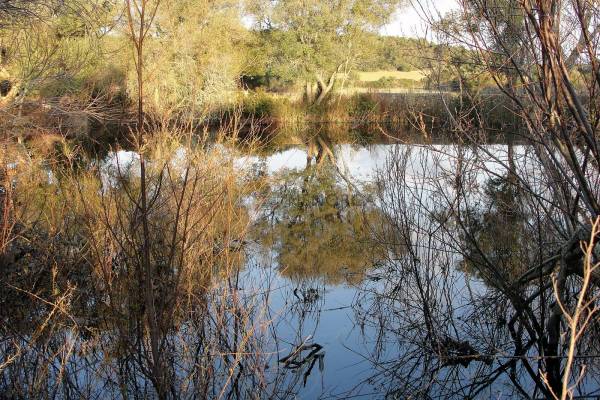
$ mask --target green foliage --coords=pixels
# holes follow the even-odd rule
[[[383,36],[373,33],[368,33],[364,40],[365,52],[365,57],[362,57],[357,64],[357,68],[361,70],[368,71],[386,70],[409,71],[419,69],[423,70],[429,68],[432,60],[436,45],[430,43],[423,39],[419,39],[388,36]]]
[[[165,120],[183,118],[197,121],[224,111],[231,116],[241,108],[244,116],[283,121],[298,120],[329,121],[406,119],[406,106],[398,97],[377,98],[365,96],[343,97],[306,108],[298,107],[290,97],[248,92],[241,96],[240,87],[265,88],[269,90],[289,93],[301,87],[316,97],[323,89],[323,85],[312,84],[306,89],[306,82],[319,78],[328,83],[349,73],[351,85],[376,89],[421,87],[418,83],[406,79],[382,78],[374,82],[353,82],[352,71],[416,69],[429,70],[434,58],[444,63],[425,83],[429,88],[447,87],[458,89],[459,76],[464,89],[477,91],[488,84],[488,76],[473,66],[473,55],[464,49],[439,46],[421,40],[380,36],[377,31],[399,4],[399,0],[346,0],[273,2],[262,0],[251,1],[247,9],[256,19],[255,29],[249,30],[243,26],[238,2],[231,0],[208,2],[197,0],[179,0],[159,9],[145,48],[145,112]],[[4,43],[11,43],[1,78],[9,77],[16,93],[44,98],[76,98],[80,101],[103,99],[110,110],[125,110],[136,95],[135,70],[129,42],[124,31],[116,28],[108,35],[102,33],[117,21],[122,4],[115,1],[106,5],[68,0],[63,7],[37,21],[21,22],[22,30],[2,29]],[[340,74],[333,73],[341,65]]]
[[[429,89],[438,89],[454,91],[462,91],[468,93],[472,96],[479,94],[483,89],[495,86],[492,77],[477,52],[469,50],[459,46],[444,46],[440,45],[435,48],[435,64],[432,64],[432,69],[425,82],[425,87]]]
[[[378,106],[378,102],[371,96],[364,94],[359,94],[351,98],[350,105],[350,116],[358,117],[370,114],[376,112]]]
[[[257,19],[257,34],[265,47],[264,57],[270,61],[263,64],[266,69],[285,79],[306,80],[312,81],[316,75],[329,76],[340,66],[345,63],[349,66],[354,65],[368,47],[363,45],[369,32],[376,32],[378,28],[387,22],[398,5],[399,0],[330,0],[326,1],[312,0],[308,2],[298,0],[275,2],[256,0],[250,4],[250,10]]]
[[[249,96],[245,96],[242,100],[242,109],[244,114],[259,117],[275,117],[282,116],[281,112],[287,103],[289,106],[289,100],[282,98],[276,98],[269,94],[262,92],[254,92]]]
[[[237,87],[237,82],[242,70],[243,57],[241,53],[244,37],[246,31],[241,24],[238,3],[231,0],[220,0],[213,2],[198,0],[183,0],[172,3],[171,7],[160,7],[156,20],[156,35],[149,42],[145,61],[147,74],[146,91],[147,96],[146,103],[147,110],[161,115],[184,114],[193,118],[205,115],[215,104],[231,101],[231,94]],[[136,88],[132,86],[129,92],[134,92]],[[130,76],[129,81],[134,82]]]
[[[102,38],[99,31],[101,26],[112,12],[109,1],[101,4],[94,1],[85,3],[69,0],[58,4],[50,10],[43,7],[36,11],[37,18],[18,19],[10,25],[0,29],[0,36],[2,40],[4,53],[2,69],[7,78],[13,82],[15,96],[22,98],[31,94],[38,94],[45,97],[51,97],[80,92],[86,75],[99,68],[102,55]]]

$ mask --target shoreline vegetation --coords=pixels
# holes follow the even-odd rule
[[[498,397],[563,400],[597,396],[600,385],[600,82],[600,7],[576,0],[463,0],[444,15],[429,9],[433,2],[410,2],[425,19],[427,39],[392,37],[381,34],[407,3],[401,0],[0,0],[0,399],[183,399],[394,398],[470,399]]]
[[[293,100],[293,96],[259,91],[248,91],[238,92],[230,103],[218,107],[202,118],[185,124],[199,138],[223,135],[233,137],[242,142],[257,142],[272,148],[281,145],[299,144],[312,135],[311,129],[325,130],[332,140],[340,142],[390,142],[414,139],[437,140],[453,136],[451,114],[471,107],[472,120],[482,130],[482,140],[494,140],[507,134],[514,135],[518,129],[514,117],[497,93],[488,93],[479,96],[475,105],[472,99],[456,92],[444,92],[422,89],[417,90],[407,89],[369,89],[364,93],[345,94],[334,92],[330,100],[318,106],[308,106],[300,100]],[[3,126],[14,140],[39,147],[47,147],[56,142],[71,142],[87,151],[90,155],[96,152],[103,155],[108,147],[131,148],[130,132],[135,129],[136,123],[129,99],[118,98],[116,103],[109,104],[103,112],[95,114],[61,109],[59,105],[32,102],[22,107],[20,116],[5,122]],[[162,121],[168,126],[182,128],[175,117],[172,121]]]

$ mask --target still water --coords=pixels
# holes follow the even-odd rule
[[[280,316],[274,324],[281,359],[302,343],[322,345],[318,354],[324,354],[320,367],[318,361],[304,381],[304,375],[310,366],[310,362],[298,369],[284,369],[279,373],[299,376],[301,383],[298,394],[300,398],[341,397],[357,394],[373,396],[379,389],[368,382],[375,372],[373,366],[366,358],[376,340],[377,332],[369,327],[359,326],[356,322],[354,308],[359,287],[366,279],[373,282],[377,279],[375,261],[364,251],[355,252],[334,240],[329,240],[311,250],[296,249],[292,266],[280,264],[281,253],[265,248],[257,248],[249,262],[250,271],[260,274],[266,270],[273,271],[272,292],[269,305],[272,314]],[[378,168],[382,168],[389,151],[388,146],[378,145],[367,148],[341,144],[335,148],[336,165],[323,165],[324,169],[340,169],[333,173],[334,179],[325,183],[334,186],[344,183],[339,174],[343,174],[359,187],[374,183]],[[266,172],[274,177],[280,176],[289,177],[290,173],[305,171],[307,160],[307,152],[300,148],[292,148],[261,159],[244,159],[241,164],[262,163]],[[306,228],[306,237],[315,234],[315,238],[305,237],[306,242],[298,242],[297,246],[315,246],[314,241],[324,240],[320,233],[313,230],[332,228],[311,226]],[[347,261],[344,254],[332,254],[332,252],[348,252],[350,257],[360,257],[349,261],[354,268],[343,264]],[[344,237],[349,247],[362,247],[361,243],[352,243],[353,237]],[[313,263],[316,267],[298,264]],[[324,248],[331,245],[336,247],[332,249]],[[317,174],[327,174],[326,170]]]
[[[437,395],[441,397],[467,395],[468,391],[450,394],[443,389],[438,393],[427,388],[424,393],[397,391],[399,382],[394,377],[395,364],[408,354],[395,332],[403,328],[387,312],[413,312],[416,320],[422,319],[422,310],[385,309],[385,299],[397,291],[395,271],[398,266],[398,243],[389,242],[382,246],[373,245],[384,243],[381,238],[389,228],[387,218],[393,217],[382,203],[393,204],[396,183],[385,181],[401,154],[405,159],[402,166],[403,184],[412,185],[419,191],[418,198],[407,199],[414,211],[426,205],[435,208],[436,196],[431,194],[442,186],[451,191],[445,176],[452,172],[458,153],[470,150],[452,146],[371,145],[367,147],[344,144],[333,147],[334,161],[309,170],[306,151],[301,148],[293,148],[264,157],[239,159],[240,168],[260,168],[281,186],[272,189],[272,197],[255,212],[256,221],[267,218],[272,222],[267,230],[260,229],[249,260],[247,274],[260,275],[268,271],[272,290],[269,301],[270,314],[278,316],[273,326],[278,356],[273,358],[270,369],[296,382],[295,393],[299,398],[375,398]],[[427,253],[435,246],[430,239],[427,250],[416,250],[435,263],[419,267],[444,276],[444,295],[452,299],[446,306],[460,310],[455,312],[458,317],[465,315],[473,296],[484,291],[484,284],[476,277],[467,277],[457,268],[461,262],[460,256],[447,248],[443,261]],[[477,162],[485,166],[471,177],[479,186],[501,171],[507,155],[506,146],[495,145],[485,147],[489,154],[479,154]],[[287,355],[302,344],[318,344],[321,358],[311,365],[311,360],[293,369],[280,362],[282,355]],[[299,204],[281,204],[287,202],[304,202],[305,197],[324,195],[316,204],[319,212],[313,213],[306,204],[302,209],[302,223],[289,216]],[[357,223],[352,217],[357,208],[371,217],[359,222],[366,225],[358,230],[345,226]],[[465,368],[456,379],[457,387],[469,382],[477,373]],[[485,396],[510,396],[512,391],[490,385],[485,392]],[[331,217],[326,210],[328,202],[336,209],[344,208],[344,216]],[[421,366],[414,364],[409,379],[423,379]],[[410,236],[416,241],[422,240],[418,222]],[[292,196],[281,195],[289,189],[289,184],[297,189]],[[289,214],[273,216],[273,210],[278,208]],[[523,158],[525,150],[517,147],[516,151]],[[275,239],[265,240],[265,236],[274,235]],[[347,202],[340,207],[340,198]],[[293,232],[304,223],[299,232]],[[438,384],[428,383],[433,388]]]
[[[517,176],[541,197],[550,196],[542,185],[533,150],[522,145],[494,144],[472,147],[461,145],[377,144],[368,146],[337,144],[324,148],[291,147],[264,155],[235,155],[233,164],[256,188],[242,197],[248,228],[243,237],[230,242],[233,273],[212,276],[213,290],[188,299],[184,315],[164,324],[169,327],[160,344],[169,357],[161,362],[169,372],[148,370],[149,351],[137,315],[140,306],[126,294],[138,289],[125,287],[120,294],[132,304],[114,307],[106,288],[86,288],[83,280],[77,302],[82,309],[93,310],[84,320],[72,315],[49,329],[12,329],[10,313],[3,313],[0,398],[156,398],[156,378],[172,382],[162,397],[203,398],[345,399],[350,398],[541,398],[548,394],[538,372],[541,367],[536,329],[542,331],[548,299],[542,295],[552,288],[535,282],[514,287],[526,273],[534,257],[545,255],[529,241],[535,220],[512,176]],[[25,308],[37,303],[28,298],[17,300],[7,290],[5,303],[21,324],[61,308]],[[135,158],[131,152],[112,153],[101,165],[104,185],[111,185],[110,168],[129,168],[135,174]],[[595,395],[599,389],[594,358],[586,365],[588,373],[580,382],[576,393]],[[534,300],[523,309],[521,297]],[[44,347],[34,344],[44,337]]]

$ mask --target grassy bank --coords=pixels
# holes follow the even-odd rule
[[[240,98],[238,104],[232,105],[230,109],[222,110],[214,119],[215,124],[221,124],[225,121],[235,121],[235,125],[244,125],[242,137],[254,135],[270,143],[294,143],[292,136],[302,136],[305,130],[314,130],[314,125],[329,125],[328,129],[336,137],[344,135],[334,133],[337,131],[356,136],[356,132],[374,140],[413,131],[427,132],[427,135],[446,134],[454,129],[457,123],[478,128],[492,135],[514,132],[518,127],[513,123],[514,117],[507,102],[501,101],[497,96],[490,94],[475,99],[462,97],[455,93],[436,93],[432,92],[416,93],[358,93],[350,95],[335,94],[326,102],[318,106],[307,106],[299,101],[292,101],[288,97],[261,92],[254,92]]]
[[[327,136],[336,141],[382,141],[416,132],[427,132],[427,136],[447,134],[458,122],[496,133],[515,132],[514,119],[507,104],[491,93],[474,100],[462,97],[455,93],[422,92],[392,93],[371,92],[349,94],[333,93],[329,100],[318,106],[309,106],[288,96],[258,91],[238,92],[230,101],[211,111],[208,115],[185,121],[187,130],[191,127],[201,137],[233,132],[241,142],[250,143],[259,140],[261,145],[273,149],[278,147],[303,143],[317,130],[327,131]],[[30,122],[22,126],[15,126],[15,119],[5,121],[4,127],[11,137],[25,142],[34,147],[44,148],[47,153],[62,149],[66,145],[84,150],[88,154],[102,158],[110,148],[118,147],[127,149],[131,148],[131,131],[135,129],[128,101],[120,101],[117,107],[109,107],[110,112],[118,113],[118,118],[105,118],[83,113],[56,113],[52,107],[49,112],[41,106],[33,107],[20,118]],[[178,128],[177,117],[168,125],[174,129]]]

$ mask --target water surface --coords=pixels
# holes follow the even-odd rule
[[[543,397],[538,371],[540,351],[528,337],[530,327],[519,319],[523,312],[510,284],[523,275],[540,252],[528,240],[536,221],[513,177],[517,175],[537,191],[535,196],[553,198],[541,182],[533,150],[527,146],[500,143],[478,146],[458,144],[334,144],[322,141],[279,150],[266,155],[242,154],[231,148],[216,146],[212,149],[230,156],[230,168],[239,171],[250,187],[225,224],[248,226],[239,238],[228,237],[232,231],[215,223],[214,243],[199,256],[200,273],[189,279],[199,287],[177,315],[165,317],[163,343],[171,396],[175,398],[484,398]],[[56,398],[154,398],[157,372],[149,370],[150,350],[144,326],[144,306],[137,303],[138,280],[121,289],[122,303],[73,273],[77,286],[69,286],[68,298],[81,315],[65,313],[64,317],[37,330],[27,324],[61,308],[20,291],[21,297],[7,293],[4,335],[0,347],[4,361],[19,360],[3,370],[1,387],[9,394],[50,392]],[[120,184],[122,170],[136,176],[137,157],[132,152],[116,152],[99,164],[104,197]],[[598,389],[595,360],[586,365],[591,372],[578,388],[579,393],[592,394]],[[547,299],[541,299],[529,313],[544,322]],[[526,297],[538,293],[535,283],[519,287],[518,294]],[[55,272],[44,272],[43,279],[54,283]],[[173,166],[186,153],[178,149]],[[113,260],[112,271],[126,268]],[[174,175],[184,180],[185,171]]]

